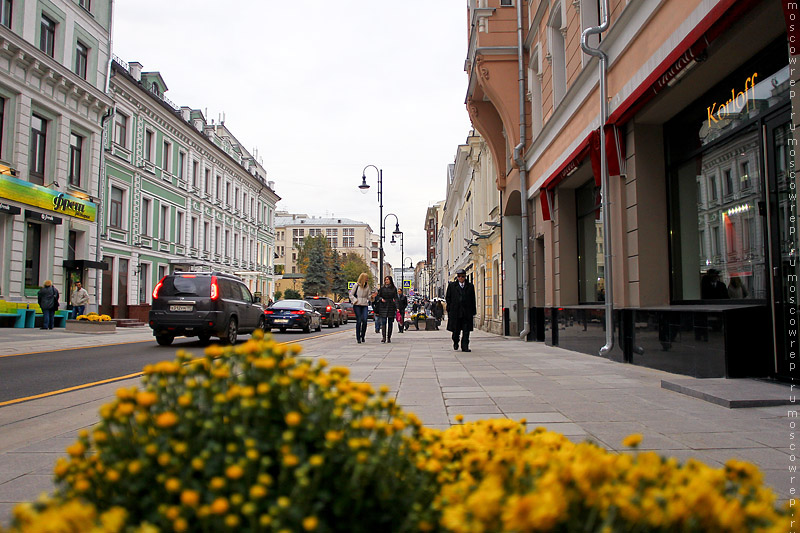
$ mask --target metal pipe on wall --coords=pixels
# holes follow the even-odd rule
[[[608,57],[601,49],[589,47],[588,39],[591,35],[600,34],[607,30],[609,26],[608,7],[608,0],[603,0],[600,5],[602,12],[602,20],[599,26],[590,27],[583,31],[581,37],[581,47],[584,52],[599,59],[600,107],[600,146],[601,190],[603,217],[603,237],[605,257],[604,271],[606,324],[606,344],[598,350],[601,357],[607,354],[614,348],[613,311],[613,283],[610,223],[609,180],[605,139],[605,126],[608,119],[607,88],[607,77]]]
[[[527,336],[530,331],[529,308],[529,267],[527,195],[527,175],[524,155],[526,139],[526,130],[525,126],[526,120],[525,106],[526,96],[522,14],[522,1],[516,2],[517,20],[518,81],[519,99],[520,142],[514,149],[513,158],[519,169],[520,179],[520,191],[522,254],[521,262],[523,295],[523,328],[519,335],[522,340],[527,340]]]

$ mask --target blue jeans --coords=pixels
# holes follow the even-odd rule
[[[55,312],[54,308],[49,310],[43,310],[43,327],[46,329],[53,329],[54,325],[54,318]]]
[[[85,314],[85,307],[87,306],[73,306],[72,312],[73,314],[72,319],[76,319],[77,317]]]
[[[376,323],[379,323],[379,330],[377,327],[376,331],[382,331],[383,336],[388,336],[388,338],[391,338],[393,326],[395,319],[394,317],[376,317]]]
[[[367,327],[368,307],[359,305],[354,305],[353,308],[355,313],[356,321],[356,326],[355,330],[357,339],[361,338],[362,339],[364,338]]]

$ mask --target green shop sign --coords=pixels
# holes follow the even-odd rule
[[[9,176],[0,174],[0,197],[33,206],[89,221],[95,221],[97,208],[96,204],[73,196]]]

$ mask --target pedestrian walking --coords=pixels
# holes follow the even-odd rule
[[[73,315],[73,319],[85,314],[86,307],[89,302],[89,296],[87,290],[82,287],[82,283],[78,280],[70,296],[70,302],[72,306]]]
[[[456,280],[449,283],[446,292],[446,300],[448,312],[447,330],[452,332],[452,336],[454,351],[459,349],[459,337],[462,352],[470,352],[469,345],[469,336],[473,328],[473,318],[476,313],[476,301],[474,285],[466,280],[465,270],[459,269],[456,273]]]
[[[404,317],[405,311],[408,305],[408,298],[404,294],[401,288],[396,292],[398,293],[397,302],[397,306],[398,308],[397,313],[398,329],[398,333],[404,333]]]
[[[38,292],[38,302],[43,314],[43,325],[40,329],[50,330],[53,329],[55,310],[57,310],[59,305],[59,294],[57,290],[52,284],[52,280],[46,280],[43,285],[43,286]]]
[[[357,343],[365,342],[365,333],[367,328],[368,312],[368,306],[370,302],[370,293],[367,286],[369,279],[369,275],[365,272],[360,274],[353,289],[350,292],[349,296],[355,313],[356,321],[356,328],[355,328]]]
[[[378,292],[377,290],[372,293],[371,297],[373,310],[373,315],[375,331],[376,335],[380,333],[380,327],[379,312],[380,302],[378,296]]]
[[[377,297],[379,308],[380,329],[382,336],[381,342],[386,342],[391,343],[392,330],[397,310],[397,289],[391,276],[385,276],[383,286],[377,291]]]
[[[436,299],[433,304],[433,314],[436,321],[436,331],[438,328],[441,323],[444,313],[444,309],[441,300]]]

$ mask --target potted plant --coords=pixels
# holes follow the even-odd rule
[[[67,320],[65,329],[67,332],[96,334],[99,333],[115,333],[116,329],[116,321],[112,320],[110,316],[105,314],[101,315],[93,312],[85,315],[80,315],[74,319]]]

